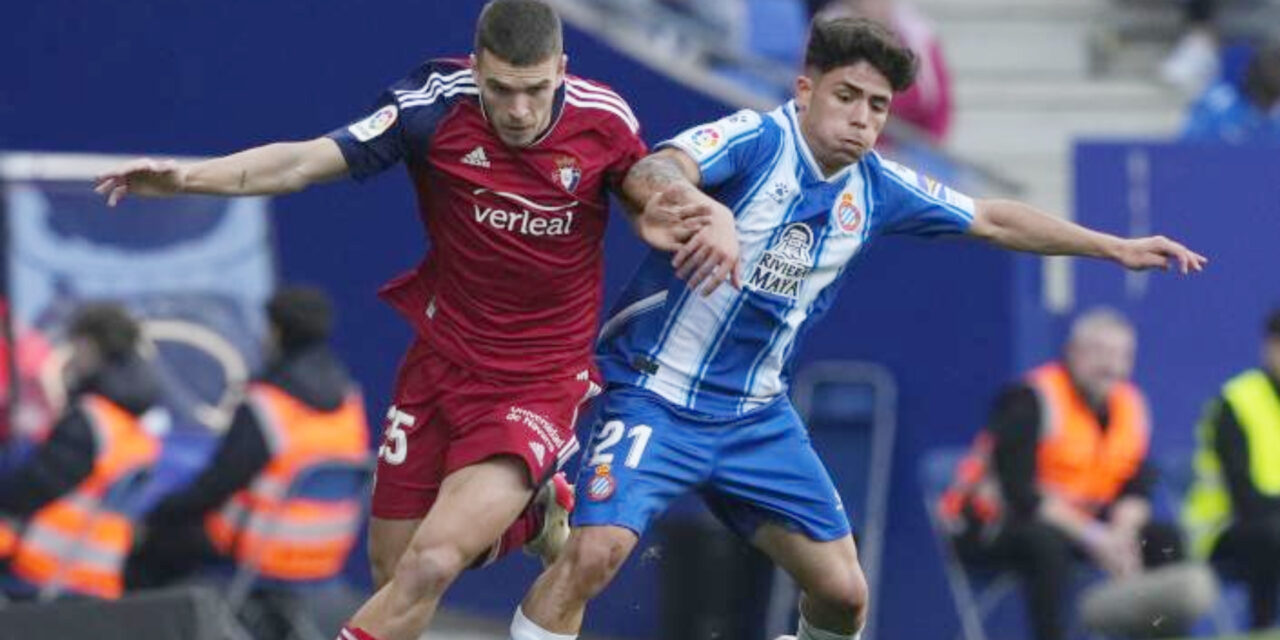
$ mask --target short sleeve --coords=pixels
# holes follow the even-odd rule
[[[901,234],[925,236],[966,233],[971,225],[976,211],[976,204],[974,199],[914,170],[890,161],[879,159],[879,169],[880,201],[877,206],[883,213],[882,232],[888,234]]]
[[[743,110],[720,120],[695,126],[660,144],[659,148],[676,148],[686,153],[698,164],[701,175],[701,186],[707,188],[719,186],[735,175],[749,168],[768,146],[767,140],[777,137],[776,132],[770,137],[768,121],[757,112],[749,110]]]
[[[441,61],[432,61],[424,64],[381,94],[370,111],[361,118],[328,134],[339,146],[353,178],[362,180],[381,172],[410,156],[424,154],[437,125],[458,97],[478,94],[470,69]]]
[[[608,187],[616,193],[620,192],[622,183],[632,166],[645,156],[648,152],[648,147],[641,136],[639,129],[627,126],[622,120],[618,120],[615,129],[611,133],[612,147],[615,152],[613,159],[607,167],[605,176]],[[625,113],[631,114],[629,106]],[[618,100],[623,101],[619,96]]]

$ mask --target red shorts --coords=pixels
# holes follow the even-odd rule
[[[421,340],[416,338],[399,367],[392,406],[387,412],[372,499],[372,514],[378,518],[401,519],[422,517],[428,512],[445,477],[458,469],[501,455],[512,455],[524,461],[533,487],[548,479],[579,448],[574,427],[580,405],[601,390],[587,369],[575,376],[517,382],[489,378],[467,370],[440,356]]]

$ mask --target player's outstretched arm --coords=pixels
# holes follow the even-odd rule
[[[1095,231],[1036,209],[1027,204],[1010,200],[988,199],[976,201],[976,211],[969,234],[1005,248],[1047,255],[1070,255],[1102,258],[1112,260],[1130,269],[1139,270],[1176,268],[1183,274],[1202,271],[1208,259],[1163,236],[1154,236],[1127,239]]]
[[[733,214],[725,206],[698,189],[701,176],[696,162],[681,150],[667,148],[645,157],[632,167],[622,185],[622,197],[631,213],[632,224],[639,236],[654,248],[675,253],[673,264],[679,277],[686,280],[691,289],[701,288],[707,296],[728,278],[735,287],[740,287],[739,248]]]
[[[95,179],[95,191],[107,198],[108,205],[114,206],[127,195],[159,197],[188,193],[235,196],[284,194],[299,191],[313,184],[338,178],[346,174],[348,169],[345,159],[334,140],[323,137],[301,142],[273,143],[217,158],[191,163],[143,158],[132,161]]]

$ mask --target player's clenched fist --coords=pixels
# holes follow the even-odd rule
[[[181,193],[185,178],[185,171],[182,165],[172,160],[158,160],[143,158],[125,164],[114,170],[99,176],[95,180],[94,191],[106,197],[108,206],[114,206],[129,193],[142,196],[160,196]]]

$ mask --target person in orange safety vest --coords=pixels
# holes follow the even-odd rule
[[[156,407],[160,388],[151,366],[137,354],[141,328],[125,309],[114,304],[96,303],[79,308],[69,322],[67,333],[71,353],[65,369],[68,381],[68,402],[48,437],[0,487],[0,558],[4,558],[7,573],[31,589],[18,589],[13,595],[29,595],[36,590],[113,599],[122,594],[122,567],[133,540],[133,525],[112,498],[121,494],[113,492],[151,469],[160,451],[159,437],[167,424],[164,411]]]
[[[264,577],[288,581],[312,581],[338,575],[360,531],[360,503],[356,500],[334,504],[282,499],[284,492],[298,475],[317,463],[336,460],[363,461],[370,455],[368,428],[360,395],[341,363],[327,346],[333,318],[330,303],[323,293],[313,288],[294,287],[281,290],[268,303],[269,334],[267,367],[246,389],[245,396],[211,461],[189,485],[161,501],[145,518],[145,537],[130,558],[125,573],[129,589],[157,587],[185,577],[206,562],[220,558],[242,563],[253,562]]]
[[[1072,325],[1063,360],[1041,365],[998,396],[989,422],[956,472],[956,478],[937,509],[954,537],[957,551],[967,563],[1012,569],[1021,575],[1035,639],[1058,640],[1066,635],[1065,604],[1076,557],[1086,558],[1115,578],[1134,576],[1153,566],[1177,562],[1184,556],[1181,534],[1173,525],[1152,521],[1150,497],[1156,477],[1148,458],[1151,420],[1144,396],[1130,380],[1136,349],[1135,331],[1126,318],[1111,309],[1096,309],[1082,315]],[[1188,614],[1147,628],[1155,636],[1180,635],[1182,618],[1197,615],[1209,595],[1187,605]]]

